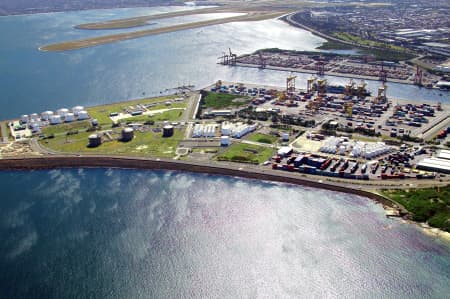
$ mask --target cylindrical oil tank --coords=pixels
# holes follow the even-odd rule
[[[75,120],[75,118],[74,113],[67,113],[65,117],[65,122],[71,122]]]
[[[78,113],[78,119],[80,120],[84,120],[89,118],[88,112],[84,110],[80,111]]]
[[[99,147],[97,146],[101,145],[101,136],[97,134],[91,134],[88,139],[89,139],[89,147]]]
[[[170,125],[167,125],[163,127],[163,137],[169,137],[173,136],[174,132],[174,127]]]
[[[282,141],[289,141],[289,134],[287,133],[283,133],[282,136]]]
[[[33,113],[30,115],[30,119],[35,121],[39,120],[39,115],[35,113]]]
[[[229,136],[222,136],[221,139],[221,146],[227,146],[231,143],[230,142]]]
[[[51,111],[45,111],[41,113],[41,117],[42,119],[47,121],[48,119],[49,121],[50,115],[51,117],[54,113]]]
[[[62,108],[57,110],[57,114],[63,117],[65,117],[68,112],[69,114],[69,110],[66,108]]]
[[[127,127],[122,130],[122,141],[123,141],[127,142],[132,140],[134,136],[134,132],[133,128],[131,128]]]
[[[29,119],[28,115],[22,115],[21,118],[21,122],[23,123],[27,123]]]
[[[83,111],[84,109],[84,107],[82,106],[76,106],[72,108],[72,113],[76,116],[78,116],[80,111]]]
[[[50,116],[50,123],[53,124],[60,124],[62,122],[61,117],[60,115],[54,115]]]

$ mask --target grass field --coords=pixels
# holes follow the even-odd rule
[[[450,185],[438,188],[437,187],[424,189],[404,190],[386,190],[382,191],[382,194],[392,199],[401,204],[409,211],[413,214],[413,220],[421,222],[427,222],[430,226],[439,228],[448,232],[450,232]]]
[[[230,146],[221,154],[217,156],[217,160],[222,161],[229,161],[236,162],[257,164],[262,163],[267,160],[271,157],[273,153],[273,149],[261,146],[239,143],[235,143]]]
[[[359,51],[368,55],[374,55],[378,59],[393,61],[400,61],[412,59],[416,56],[407,52],[405,48],[396,45],[388,44],[376,41],[364,39],[356,35],[351,34],[347,32],[336,32],[331,35],[341,40],[354,43],[363,46],[376,47],[371,49],[359,48],[355,45],[354,49],[355,48],[360,50]],[[330,41],[321,46],[320,49],[339,49],[339,43]]]
[[[173,96],[166,96],[168,97],[150,98],[138,99],[129,101],[98,106],[87,108],[89,115],[93,118],[97,119],[101,125],[104,124],[111,124],[111,120],[109,117],[110,113],[115,112],[119,113],[130,107],[133,107],[139,104],[148,104],[165,101],[169,99],[173,99]],[[172,103],[171,107],[186,107],[186,103]],[[153,110],[167,108],[164,104],[158,105],[150,108]]]
[[[81,131],[85,131],[90,127],[91,127],[90,121],[86,120],[87,121],[77,121],[69,123],[65,123],[56,125],[52,125],[45,127],[42,129],[42,133],[47,136],[52,134],[56,135],[60,134],[64,134],[67,132],[76,130]]]
[[[179,119],[182,115],[184,111],[185,110],[171,110],[160,113],[158,113],[152,116],[146,115],[131,116],[131,117],[123,119],[120,120],[119,123],[130,122],[145,122],[150,120],[157,121],[175,121]],[[157,109],[153,109],[151,110],[155,110]]]
[[[351,50],[355,48],[355,47],[350,45],[334,41],[328,40],[330,41],[326,41],[325,43],[315,49],[326,50]]]
[[[250,98],[239,95],[228,94],[222,93],[208,92],[206,96],[202,100],[202,108],[209,108],[218,109],[232,107],[237,107],[241,106],[246,105],[250,102]]]
[[[183,138],[183,130],[175,130],[173,136],[169,138],[163,138],[161,133],[147,132],[143,133],[135,131],[135,138],[129,142],[122,142],[117,140],[104,142],[99,147],[93,148],[87,147],[88,143],[88,136],[93,133],[85,132],[81,132],[77,134],[69,136],[61,135],[52,139],[40,140],[41,144],[45,147],[59,152],[82,153],[115,154],[131,156],[143,156],[166,157],[174,157],[176,149],[180,140]],[[116,132],[120,132],[119,128]]]
[[[275,144],[278,139],[276,136],[265,134],[260,133],[256,133],[251,135],[248,137],[248,140],[256,142],[271,144]]]

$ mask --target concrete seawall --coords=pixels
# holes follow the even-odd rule
[[[354,188],[337,183],[326,182],[322,182],[301,177],[295,174],[284,172],[279,173],[251,168],[237,168],[233,166],[225,165],[214,165],[203,163],[179,161],[175,160],[150,159],[127,157],[87,156],[48,156],[44,157],[36,157],[18,158],[0,159],[0,170],[26,170],[43,169],[66,168],[111,168],[138,169],[169,170],[230,176],[269,181],[286,183],[318,188],[357,195],[369,198],[378,202],[386,206],[398,208],[396,203],[380,195],[362,189]],[[399,208],[400,215],[406,215],[409,213],[402,208]]]

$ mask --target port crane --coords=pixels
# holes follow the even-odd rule
[[[423,72],[419,67],[420,66],[416,66],[416,73],[414,77],[414,84],[420,86],[422,86],[422,82]]]
[[[381,62],[381,69],[379,73],[379,80],[383,82],[386,82],[387,80],[387,72],[384,68],[384,64],[385,63]]]
[[[224,65],[228,65],[229,63],[229,55],[224,52],[222,52],[222,56],[221,56],[217,58],[221,61],[220,63]]]
[[[230,62],[231,65],[236,65],[237,59],[237,54],[233,53],[232,54],[231,48],[229,48],[229,52]]]
[[[295,90],[295,80],[297,76],[295,76],[291,74],[291,75],[287,77],[286,82],[286,91],[287,93],[296,91]]]
[[[262,51],[260,51],[258,52],[259,56],[259,62],[260,68],[264,69],[266,66],[266,58],[264,58],[263,54],[262,56]]]
[[[318,61],[316,63],[316,67],[317,75],[322,76],[324,76],[325,70],[325,64],[322,57],[320,57]]]

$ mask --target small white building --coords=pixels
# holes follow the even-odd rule
[[[21,118],[21,123],[28,123],[29,119],[29,116],[27,115],[22,115]]]
[[[293,153],[293,148],[288,146],[284,146],[280,148],[277,153],[279,156],[284,157],[288,156]]]

